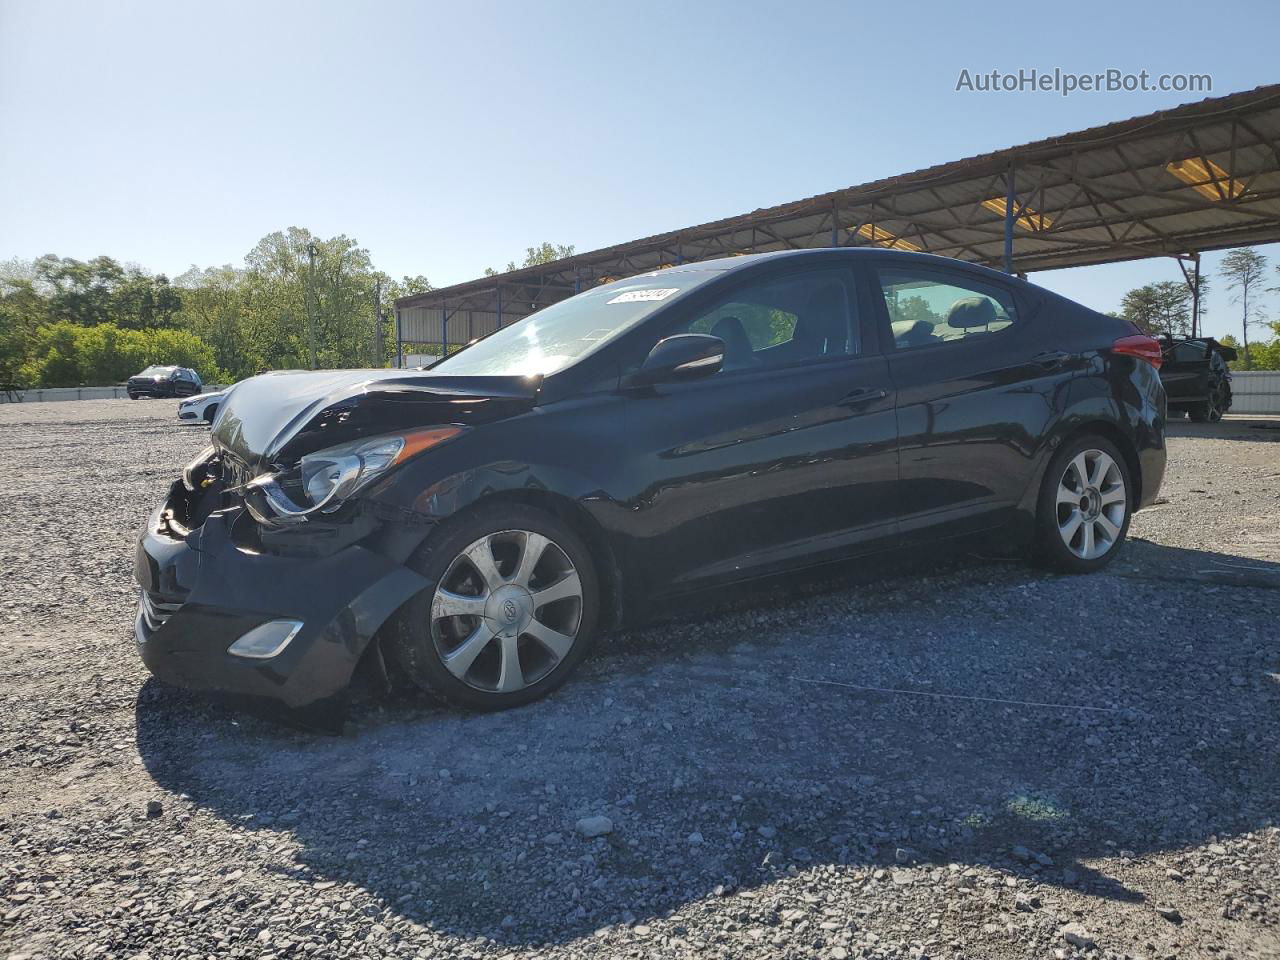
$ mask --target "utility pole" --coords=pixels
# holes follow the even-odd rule
[[[314,371],[317,367],[317,355],[315,305],[314,276],[315,259],[317,251],[314,241],[309,241],[307,248],[309,265],[307,307],[309,335],[310,368]]]
[[[384,349],[383,334],[383,316],[381,308],[381,289],[382,281],[379,274],[375,280],[375,291],[374,306],[375,310],[374,325],[374,366],[381,369],[384,364],[383,353]]]

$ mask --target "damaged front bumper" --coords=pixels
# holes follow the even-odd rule
[[[142,591],[135,623],[135,637],[143,662],[158,679],[181,687],[270,698],[295,709],[342,703],[356,665],[379,628],[404,602],[428,584],[417,573],[357,542],[311,555],[285,555],[263,551],[252,535],[254,522],[241,504],[213,511],[195,529],[187,529],[183,519],[192,515],[189,490],[178,480],[163,505],[152,513],[138,539],[134,573]]]

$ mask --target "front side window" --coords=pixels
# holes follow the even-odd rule
[[[1197,362],[1205,360],[1208,353],[1207,347],[1203,342],[1185,341],[1174,346],[1174,358],[1176,362]]]
[[[695,333],[719,337],[725,344],[725,357],[722,369],[726,372],[782,367],[825,358],[855,356],[861,351],[849,273],[845,268],[815,270],[747,283],[724,296],[711,307],[697,312],[666,334]]]
[[[657,272],[599,286],[547,307],[476,342],[432,367],[432,372],[460,375],[549,375],[569,365],[636,324],[674,298],[720,275],[718,270],[683,269]]]
[[[892,336],[897,349],[908,349],[962,341],[997,333],[1010,327],[1017,319],[1016,305],[1009,292],[981,282],[933,270],[915,270],[908,268],[889,268],[876,270],[889,318]]]

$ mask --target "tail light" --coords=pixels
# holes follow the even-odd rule
[[[1153,338],[1143,335],[1133,335],[1117,339],[1113,344],[1112,349],[1113,353],[1137,357],[1150,363],[1158,370],[1161,366],[1163,357],[1162,350],[1159,342]]]

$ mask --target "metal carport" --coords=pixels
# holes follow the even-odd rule
[[[875,245],[944,255],[1021,273],[1158,256],[1177,257],[1190,283],[1198,271],[1201,251],[1280,241],[1280,83],[1199,102],[787,203],[397,300],[395,305],[398,343],[459,345],[595,284],[687,262],[748,253],[832,246]]]

